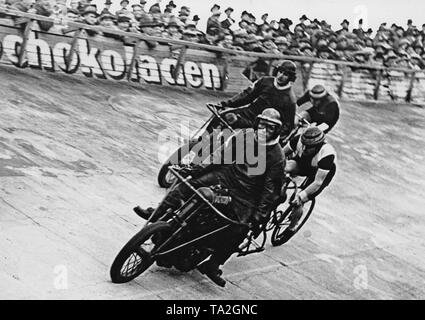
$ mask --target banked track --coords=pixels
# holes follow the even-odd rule
[[[336,179],[320,198],[312,218],[295,238],[285,246],[273,248],[269,245],[264,253],[231,260],[224,268],[227,285],[225,289],[219,288],[195,271],[185,274],[155,266],[130,284],[114,285],[109,280],[109,268],[116,254],[128,239],[143,226],[143,222],[130,210],[135,204],[156,205],[165,192],[156,186],[156,175],[159,168],[158,153],[163,152],[158,146],[158,132],[175,133],[180,120],[195,126],[208,117],[203,104],[221,99],[217,93],[199,92],[155,86],[133,87],[123,83],[71,77],[36,71],[0,67],[0,255],[0,298],[5,299],[425,299],[425,196],[425,109],[397,104],[389,106],[343,102],[341,120],[329,138],[340,154]]]

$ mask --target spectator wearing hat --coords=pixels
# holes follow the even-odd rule
[[[256,17],[251,13],[249,13],[248,16],[248,20],[250,24],[256,24]]]
[[[186,6],[183,6],[180,8],[179,15],[184,14],[188,16],[190,15],[190,8]]]
[[[116,24],[115,26],[116,20],[116,19],[115,15],[108,13],[105,12],[99,16],[98,21],[100,26],[107,28],[117,29]]]
[[[271,20],[269,24],[271,29],[272,29],[275,36],[277,36],[277,32],[279,28],[279,25],[277,21],[275,20]]]
[[[365,37],[370,38],[372,38],[373,30],[371,28],[367,28],[369,29],[365,32]]]
[[[149,14],[151,15],[154,20],[155,21],[163,23],[162,22],[162,15],[161,10],[159,4],[160,3],[156,3],[152,5],[149,10]]]
[[[410,60],[412,68],[418,70],[423,70],[425,67],[424,61],[421,56],[421,55],[415,53],[410,56],[411,60]]]
[[[399,58],[396,53],[392,50],[390,50],[388,54],[384,57],[384,65],[387,67],[392,67],[396,66],[396,63]]]
[[[307,37],[307,35],[304,28],[306,27],[300,27],[302,26],[298,25],[296,27],[295,25],[294,32],[294,36],[296,39],[300,39],[306,37]]]
[[[404,28],[400,26],[396,26],[395,29],[395,31],[393,33],[393,37],[395,40],[399,40],[403,38],[405,33],[405,32]]]
[[[315,57],[315,55],[314,50],[312,46],[308,44],[302,44],[304,45],[300,45],[299,49],[298,49],[301,55],[308,57]]]
[[[52,17],[52,19],[55,15],[55,11],[52,2],[48,0],[39,0],[34,3],[33,3],[31,8],[28,11],[28,13],[32,13],[46,17]],[[33,26],[35,31],[42,31],[46,32],[51,30],[50,29],[55,26],[53,22],[43,21],[38,20],[36,26]],[[56,32],[61,31],[55,28],[54,27],[51,31],[52,32]],[[28,3],[28,1],[22,1],[22,3]]]
[[[93,5],[88,5],[90,6],[86,6],[81,15],[82,17],[82,22],[89,25],[96,25],[98,21],[97,22],[98,15],[96,7]]]
[[[286,18],[285,19],[281,18],[278,23],[279,26],[277,32],[277,36],[281,37],[282,35],[283,37],[286,36],[289,32],[290,34],[290,27],[293,23],[292,21]]]
[[[77,9],[69,8],[68,7],[67,12],[66,19],[70,21],[79,21],[80,19],[80,13]]]
[[[226,14],[226,18],[225,19],[221,21],[221,25],[223,29],[230,29],[230,28],[235,22],[235,21],[231,16],[231,15],[234,10],[233,8],[229,7],[223,12]]]
[[[148,15],[144,15],[139,21],[139,29],[142,34],[149,36],[161,37],[163,33],[163,31],[162,24],[159,22],[154,20],[152,16]],[[158,42],[149,40],[150,41],[144,40],[145,44],[147,45],[149,49],[151,49],[155,48],[158,44]]]
[[[282,54],[286,55],[289,54],[289,47],[290,43],[286,37],[282,36],[275,38],[275,43],[279,52]]]
[[[346,19],[345,18],[341,24],[341,27],[343,27],[339,30],[335,32],[339,35],[344,35],[348,33],[349,33],[349,24],[350,24],[348,20]]]
[[[182,6],[179,12],[179,17],[178,15],[179,20],[178,24],[179,23],[181,27],[184,27],[186,24],[190,15],[190,9],[188,7],[184,6]]]
[[[312,38],[311,39],[311,45],[314,47],[323,46],[327,46],[329,45],[328,38],[324,34],[322,35],[320,34]]]
[[[97,9],[95,5],[90,5],[86,6],[81,15],[81,22],[89,25],[94,26],[98,24],[98,16]],[[81,32],[86,34],[89,36],[94,36],[98,34],[98,33],[99,32],[88,29],[86,29]]]
[[[113,30],[120,30],[116,25],[116,16],[112,14],[106,13],[99,15],[99,25],[102,27],[107,28]],[[122,37],[111,33],[103,32],[100,34],[105,37],[116,39],[122,39]]]
[[[233,44],[237,47],[241,48],[243,50],[245,40],[248,35],[248,33],[243,29],[238,29],[233,32]]]
[[[274,39],[273,35],[268,35],[264,36],[261,42],[262,42],[262,47],[263,47],[265,52],[267,53],[276,54],[280,54],[280,52],[277,46],[274,42],[273,39]]]
[[[352,32],[358,37],[362,39],[364,38],[365,32],[363,29],[363,19],[360,19],[358,22],[358,28],[354,29],[353,30]]]
[[[75,10],[80,11],[79,8],[79,4],[80,0],[71,0],[70,2],[70,6],[67,8],[68,10],[71,9]]]
[[[119,15],[117,19],[117,26],[120,31],[129,32],[130,30],[131,23],[131,19],[129,16],[125,15]]]
[[[241,14],[241,21],[244,21],[249,22],[249,15],[247,11],[245,9]]]
[[[143,5],[139,4],[134,4],[130,7],[132,7],[132,14],[135,21],[139,21],[145,14],[146,16],[146,12]]]
[[[418,56],[422,56],[425,52],[423,44],[421,41],[419,41],[415,42],[412,46],[412,49],[414,53],[420,55]]]
[[[257,31],[253,30],[252,32],[255,34],[260,35],[258,36],[264,37],[269,35],[273,35],[273,31],[269,25],[270,24],[263,24],[259,26],[257,26]]]
[[[170,22],[173,17],[174,19],[174,15],[173,15],[171,10],[169,9],[171,8],[165,8],[163,14],[162,12],[161,18],[164,24],[166,24]]]
[[[183,35],[182,40],[193,42],[198,42],[198,33],[189,29],[185,29],[183,32]]]
[[[140,19],[139,24],[139,28],[141,32],[149,36],[155,36],[159,37],[162,35],[163,27],[162,23],[156,20],[151,16],[149,15],[145,15]]]
[[[214,5],[211,9],[212,14],[211,17],[208,18],[207,23],[206,33],[210,35],[211,35],[213,31],[218,30],[219,33],[222,33],[222,29],[221,24],[219,20],[219,18],[221,14],[220,10],[220,6],[216,4],[214,4]]]
[[[168,38],[178,40],[182,39],[182,35],[181,28],[177,22],[173,20],[172,19],[165,27],[165,29],[163,34]]]
[[[359,64],[364,64],[369,63],[371,55],[371,52],[364,50],[360,50],[353,53],[354,62],[358,63]]]
[[[344,51],[344,54],[347,61],[354,61],[354,54],[357,50],[353,43],[351,41],[347,41],[348,43],[348,44]]]
[[[223,38],[217,42],[217,46],[228,49],[235,50],[237,50],[236,49],[233,43],[233,36],[229,31],[229,29],[225,29],[226,34],[224,34]]]
[[[304,13],[299,19],[300,22],[294,27],[302,27],[300,28],[305,29],[306,26],[309,22],[310,20]]]
[[[177,7],[173,1],[170,1],[165,7],[164,13],[169,13],[171,16],[173,12],[176,7]]]
[[[115,12],[116,17],[118,18],[120,16],[131,16],[131,12],[128,8],[129,2],[128,0],[121,0],[120,4],[121,8]]]
[[[80,15],[82,14],[87,6],[92,5],[91,2],[91,0],[81,0],[79,1],[78,2],[78,8],[76,8],[80,11]]]
[[[104,4],[104,7],[100,14],[101,16],[107,14],[112,14],[112,12],[110,10],[112,3],[112,1],[110,0],[106,0]]]
[[[211,45],[215,45],[221,40],[223,39],[222,34],[219,29],[215,28],[213,28],[209,30],[211,32],[205,34],[205,41],[204,43]]]
[[[240,27],[234,30],[233,29],[233,34],[236,35],[241,35],[238,39],[240,40],[245,39],[248,35],[247,27],[248,25],[246,21],[244,20],[240,20],[238,24],[239,26]],[[238,44],[239,46],[241,45],[239,44]]]
[[[269,26],[268,17],[269,16],[268,13],[266,13],[262,15],[260,19],[262,20],[262,23],[259,24],[260,28],[264,25],[265,25]]]
[[[407,38],[403,38],[402,40],[401,38],[399,42],[398,40],[398,45],[395,47],[399,50],[397,51],[407,51],[408,49],[411,45],[408,39]]]
[[[407,23],[407,28],[405,32],[405,36],[408,36],[413,34],[413,30],[417,28],[413,25],[413,20],[411,19],[409,19]]]
[[[191,20],[192,21],[188,21],[184,27],[186,29],[193,31],[198,34],[203,34],[203,32],[198,29],[197,28],[196,24]]]
[[[425,40],[425,24],[423,24],[422,27],[421,31],[419,31],[419,35],[422,36],[422,40]]]
[[[198,24],[200,19],[198,15],[194,15],[192,20],[195,25],[196,28]]]

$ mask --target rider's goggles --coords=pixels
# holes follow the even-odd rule
[[[257,129],[265,129],[274,130],[276,127],[276,125],[265,121],[260,120],[257,127],[259,128]]]

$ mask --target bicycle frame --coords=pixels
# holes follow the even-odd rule
[[[292,130],[286,138],[280,141],[280,145],[283,147],[297,134],[298,134],[300,128],[307,127],[311,126],[311,123],[306,120],[307,119],[302,118],[300,114],[296,113],[296,115],[300,118],[300,122],[302,122],[302,124],[298,123],[296,127]]]
[[[217,105],[211,104],[205,104],[208,109],[212,114],[208,120],[198,129],[195,132],[189,139],[193,139],[201,133],[211,122],[213,120],[216,118],[226,127],[234,133],[234,130],[221,115],[222,113],[218,112]],[[244,108],[236,108],[234,109],[227,109],[223,114],[235,111]]]

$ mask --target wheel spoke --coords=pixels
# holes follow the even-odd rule
[[[141,261],[142,261],[142,258],[134,252],[133,252],[126,261],[123,266],[121,273],[124,276],[130,276],[137,270],[137,266],[139,266]]]
[[[188,165],[192,163],[194,158],[195,158],[195,152],[191,151],[189,153],[182,158],[181,163],[185,165]]]
[[[176,178],[169,170],[166,174],[165,179],[167,183],[172,184],[176,179]]]

